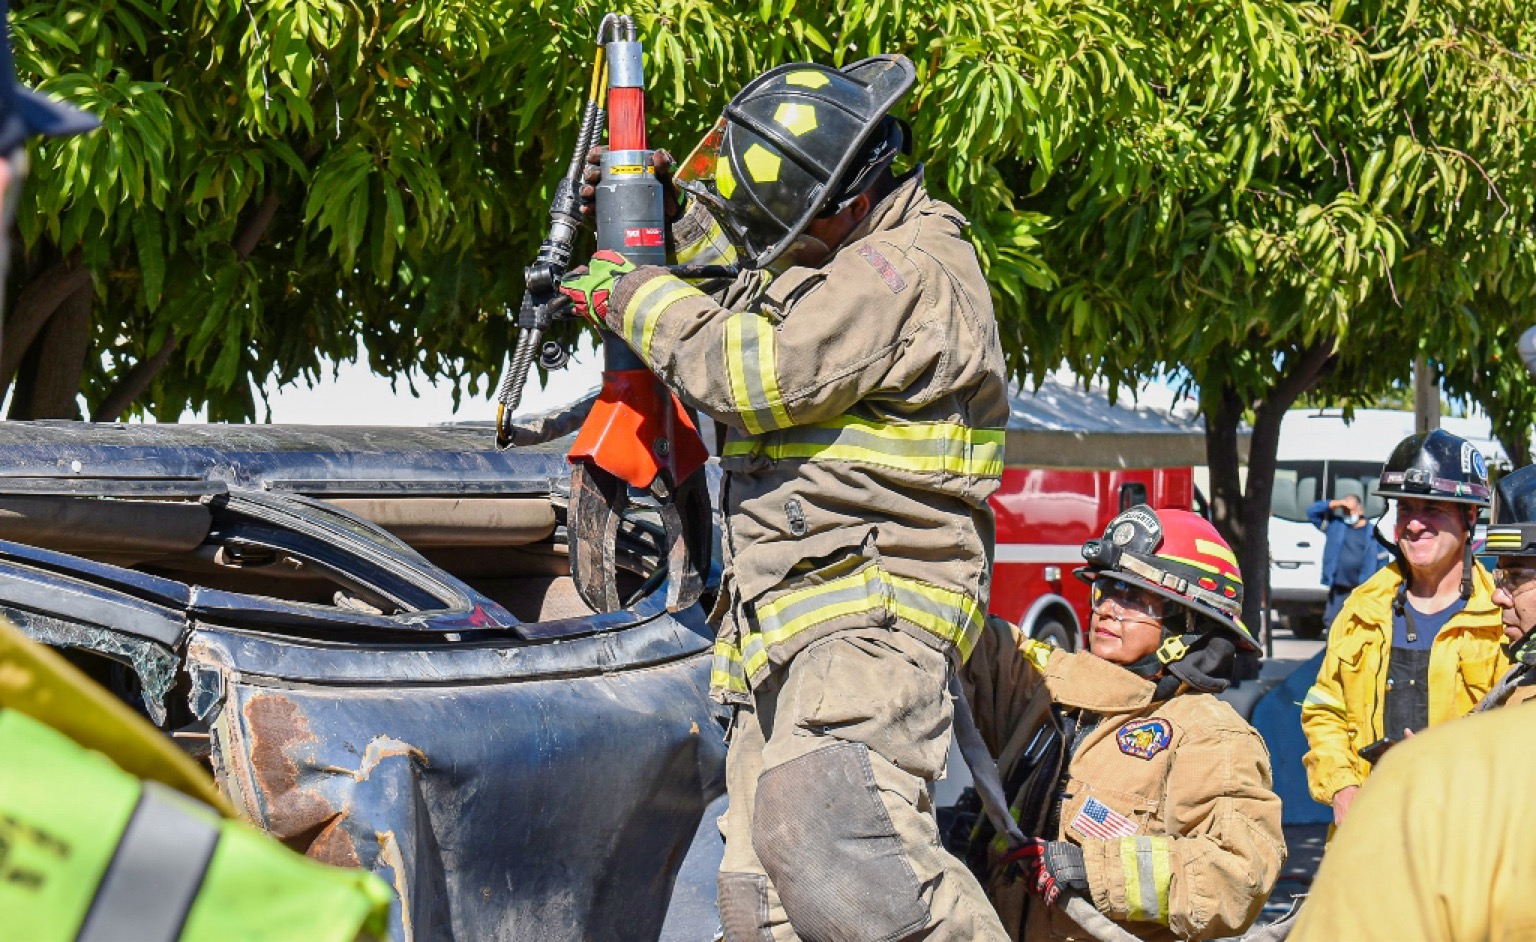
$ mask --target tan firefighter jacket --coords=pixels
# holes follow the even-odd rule
[[[818,638],[852,627],[892,624],[963,660],[979,633],[988,598],[994,522],[987,500],[1001,476],[1008,411],[1002,354],[988,288],[959,212],[925,193],[919,169],[882,200],[836,252],[820,267],[791,267],[774,277],[748,272],[727,290],[711,295],[657,267],[640,268],[617,282],[607,320],[669,387],[730,431],[722,454],[726,573],[716,616],[721,622],[711,686],[721,699],[741,700],[758,680]],[[674,229],[678,257],[697,263],[719,260],[720,236],[694,208]]]
[[[1210,939],[1243,933],[1257,917],[1277,879],[1286,854],[1281,828],[1281,801],[1273,791],[1269,755],[1259,734],[1225,703],[1208,694],[1187,692],[1154,704],[1154,684],[1086,652],[1071,654],[1024,638],[999,618],[988,618],[988,627],[961,677],[981,731],[999,761],[1003,780],[1010,781],[1027,743],[1050,718],[1050,706],[1098,721],[1078,740],[1048,822],[1055,824],[1039,837],[1076,843],[1083,847],[1093,906],[1130,932],[1144,939]],[[1023,938],[1030,940],[1091,939],[1061,910],[1047,907],[1011,875],[995,872],[985,887],[1014,939],[1028,906]],[[1014,812],[1028,829],[1034,812],[1016,807]],[[995,841],[993,858],[1006,847]]]

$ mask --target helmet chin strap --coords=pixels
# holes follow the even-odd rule
[[[1161,702],[1173,697],[1186,681],[1166,670],[1168,662],[1178,657],[1168,657],[1167,652],[1176,651],[1181,654],[1187,648],[1182,639],[1191,636],[1195,629],[1196,617],[1187,609],[1182,609],[1184,620],[1183,633],[1168,625],[1166,615],[1158,648],[1133,662],[1120,666],[1136,675],[1155,683],[1153,702]]]

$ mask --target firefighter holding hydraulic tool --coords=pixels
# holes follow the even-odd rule
[[[897,177],[890,164],[906,148],[907,130],[889,111],[911,87],[915,69],[903,56],[880,56],[838,70],[813,64],[782,65],[753,80],[731,102],[716,129],[679,171],[686,205],[669,228],[675,263],[741,266],[739,275],[696,284],[617,252],[601,252],[561,285],[580,313],[617,335],[681,398],[730,430],[723,448],[726,573],[714,615],[719,625],[712,685],[718,698],[734,705],[719,906],[727,940],[1003,939],[1003,930],[974,876],[939,846],[928,791],[943,769],[951,737],[952,706],[945,687],[980,636],[989,590],[993,518],[987,502],[1001,475],[1007,406],[1004,364],[987,286],[960,213],[925,193],[921,167]]]

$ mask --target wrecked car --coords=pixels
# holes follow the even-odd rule
[[[371,869],[395,888],[394,939],[644,939],[660,935],[677,874],[709,803],[723,792],[724,745],[719,710],[707,697],[712,636],[700,603],[668,612],[665,545],[641,503],[617,535],[619,609],[596,613],[573,586],[565,526],[571,473],[559,443],[497,451],[486,429],[0,423],[0,611],[33,638],[57,648],[208,764],[218,783],[251,820],[316,860]]]

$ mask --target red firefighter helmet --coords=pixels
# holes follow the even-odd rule
[[[1209,621],[1234,634],[1240,648],[1256,652],[1261,648],[1241,620],[1244,586],[1234,553],[1212,524],[1193,512],[1137,505],[1119,514],[1108,525],[1102,537],[1085,543],[1081,551],[1088,565],[1075,571],[1087,583],[1109,575],[1162,596]],[[1177,630],[1165,628],[1165,634],[1182,634]]]

